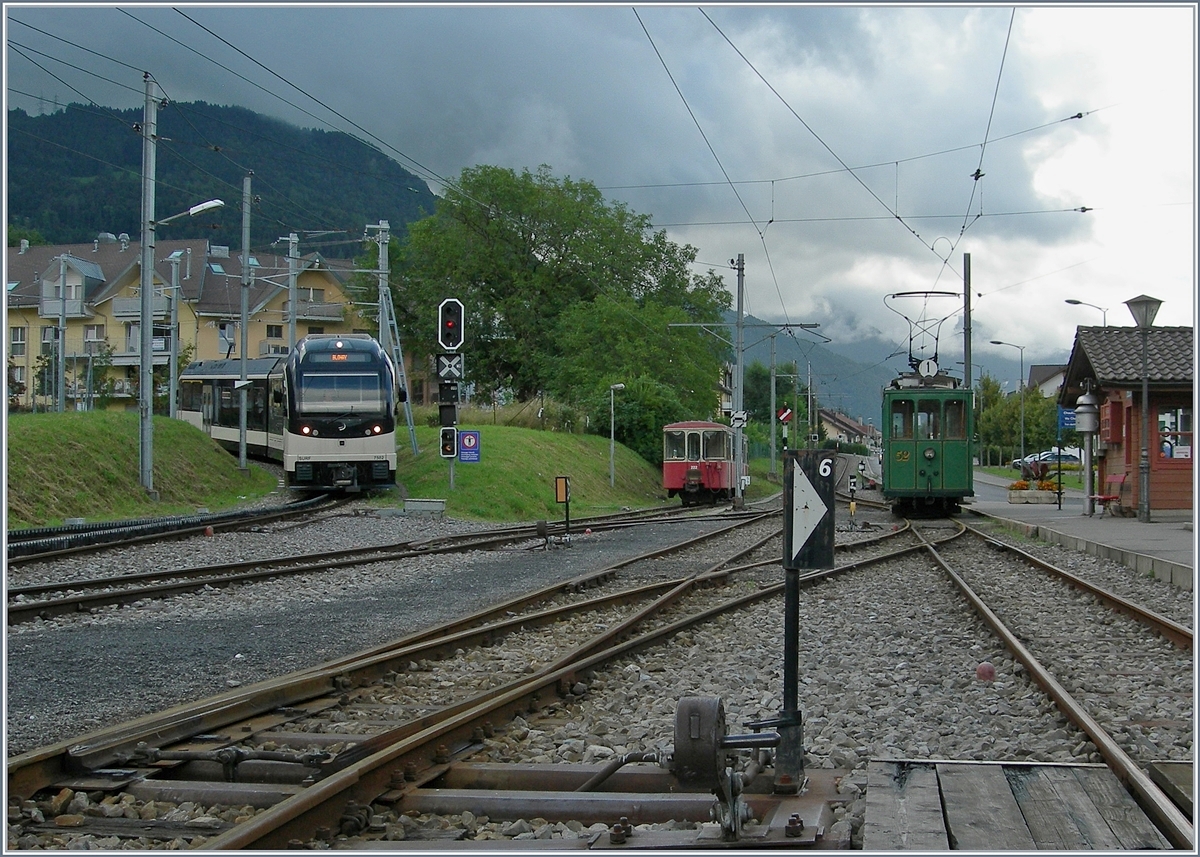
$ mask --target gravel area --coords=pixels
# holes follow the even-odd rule
[[[569,549],[496,551],[365,566],[20,626],[7,633],[7,751],[11,755],[145,713],[356,652],[511,596],[716,527],[713,522],[681,521],[576,537]],[[806,766],[855,769],[844,785],[846,804],[838,809],[838,835],[861,844],[867,760],[888,758],[1066,762],[1099,761],[1093,745],[1066,721],[927,560],[914,557],[846,575],[803,589],[800,607],[800,705],[804,718]],[[775,716],[782,706],[782,609],[777,599],[676,635],[667,648],[633,656],[585,677],[585,692],[562,703],[548,728],[531,716],[487,740],[486,758],[498,761],[598,761],[621,753],[669,750],[677,698],[687,695],[721,696],[732,732],[746,721]],[[464,524],[350,513],[286,533],[306,550],[424,538]],[[1023,541],[1024,549],[1127,588],[1127,596],[1190,624],[1191,594],[1102,559]],[[276,537],[263,533],[195,539],[122,552],[125,569],[206,562],[217,555],[243,557],[282,549]],[[589,831],[532,822],[505,830],[485,819],[392,817],[381,819],[387,838],[400,839],[422,826],[463,827],[474,838],[573,838]],[[453,659],[422,667],[414,681],[444,683],[464,674]],[[1167,711],[1159,699],[1145,717],[1191,720],[1191,697]],[[1163,752],[1191,759],[1191,736]],[[1045,615],[1038,633],[1053,636],[1058,617]],[[993,665],[994,679],[976,677],[983,662]],[[553,657],[522,645],[530,661]],[[676,575],[678,565],[668,561],[661,573]],[[192,806],[190,818],[203,818],[206,809]],[[1122,668],[1116,651],[1108,668]]]
[[[366,649],[482,608],[490,604],[719,526],[713,522],[677,521],[589,535],[575,534],[570,547],[479,552],[372,564],[218,590],[13,626],[6,635],[6,754],[10,756],[177,704],[287,673]],[[158,568],[183,567],[231,559],[416,540],[480,527],[450,520],[351,513],[280,532],[230,533],[125,549],[115,559],[108,554],[64,560],[64,574],[88,577]],[[28,566],[9,572],[9,585],[40,580],[59,573],[53,568]]]

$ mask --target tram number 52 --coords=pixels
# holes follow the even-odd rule
[[[910,451],[906,450],[898,450],[895,457],[897,461],[904,462],[909,461],[910,457]]]

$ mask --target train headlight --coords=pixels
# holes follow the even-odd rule
[[[372,427],[373,434],[381,434],[382,430],[382,426],[377,424]]]
[[[923,453],[926,460],[932,461],[935,456],[935,450],[932,448],[927,448]]]
[[[306,425],[300,427],[300,432],[305,435],[309,435],[311,432],[311,428]]]

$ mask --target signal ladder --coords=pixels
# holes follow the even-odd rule
[[[387,245],[389,241],[389,221],[380,221],[378,228],[368,225],[367,229],[377,228],[379,232],[378,240],[379,248],[379,316],[380,344],[391,357],[397,373],[397,389],[404,392],[404,408],[413,456],[419,455],[412,413],[409,387],[391,292],[388,286],[388,266]]]

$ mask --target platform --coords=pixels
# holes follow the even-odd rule
[[[1172,848],[1110,770],[1100,765],[900,761],[870,761],[868,769],[867,806],[863,832],[863,851],[923,851],[965,850],[986,852],[1048,850],[1155,850]]]

